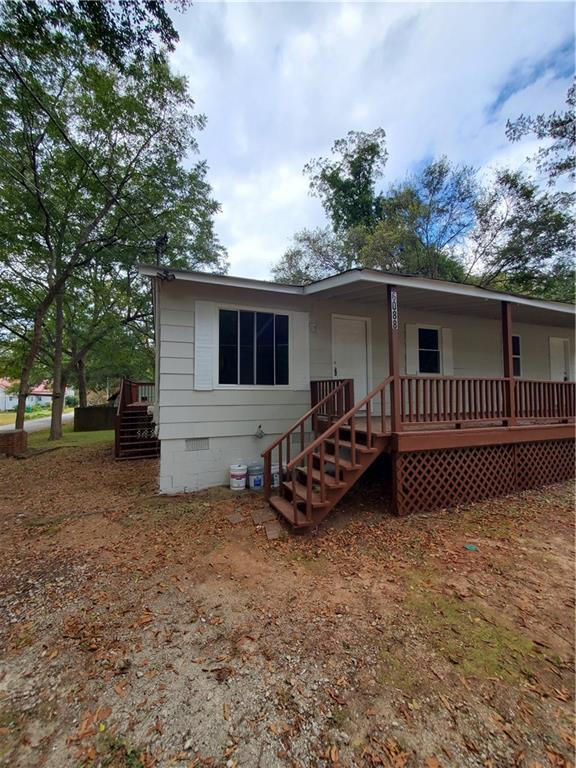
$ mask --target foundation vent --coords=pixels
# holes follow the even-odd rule
[[[209,438],[205,437],[206,438],[195,438],[185,439],[185,451],[194,451],[209,450]]]

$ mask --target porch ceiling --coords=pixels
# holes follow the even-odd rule
[[[490,298],[481,298],[433,290],[429,288],[422,289],[405,286],[398,286],[398,307],[401,314],[403,307],[428,312],[440,312],[464,316],[469,315],[495,319],[500,318],[500,302]],[[326,299],[336,299],[370,305],[386,304],[386,286],[372,283],[359,281],[352,285],[334,287],[321,293],[321,298]],[[575,320],[574,314],[546,309],[541,307],[522,304],[513,304],[512,313],[514,321],[572,328]]]

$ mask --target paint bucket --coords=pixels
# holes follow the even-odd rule
[[[280,468],[278,463],[271,465],[271,488],[278,488],[280,484]]]
[[[243,490],[246,488],[247,466],[241,463],[230,465],[230,490]]]
[[[264,474],[263,469],[263,463],[255,463],[248,466],[248,484],[250,489],[253,490],[258,491],[263,489]]]

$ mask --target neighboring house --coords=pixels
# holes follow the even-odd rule
[[[17,409],[18,401],[17,382],[6,379],[0,379],[0,411],[8,411]],[[49,407],[52,402],[52,391],[50,382],[45,381],[31,388],[26,403],[27,407],[37,405]],[[74,396],[75,389],[71,387],[67,387],[65,391],[65,397]]]
[[[17,395],[12,390],[14,383],[7,379],[0,378],[0,412],[14,410],[17,406]]]
[[[392,456],[393,501],[398,512],[445,506],[565,478],[573,469],[574,383],[574,358],[574,306],[505,294],[465,284],[364,270],[353,270],[301,287],[233,277],[141,266],[140,273],[153,279],[157,336],[157,391],[155,414],[161,443],[160,492],[171,494],[228,483],[229,466],[239,461],[249,464],[266,452],[266,490],[275,509],[297,525],[312,525],[324,516],[380,453]],[[274,490],[272,465],[280,463],[285,484]]]

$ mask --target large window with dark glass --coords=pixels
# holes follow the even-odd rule
[[[418,328],[418,335],[419,373],[439,374],[441,371],[439,330],[428,328]]]
[[[219,314],[219,384],[259,385],[287,385],[289,381],[288,347],[289,324],[287,315],[253,311],[220,309]]]

